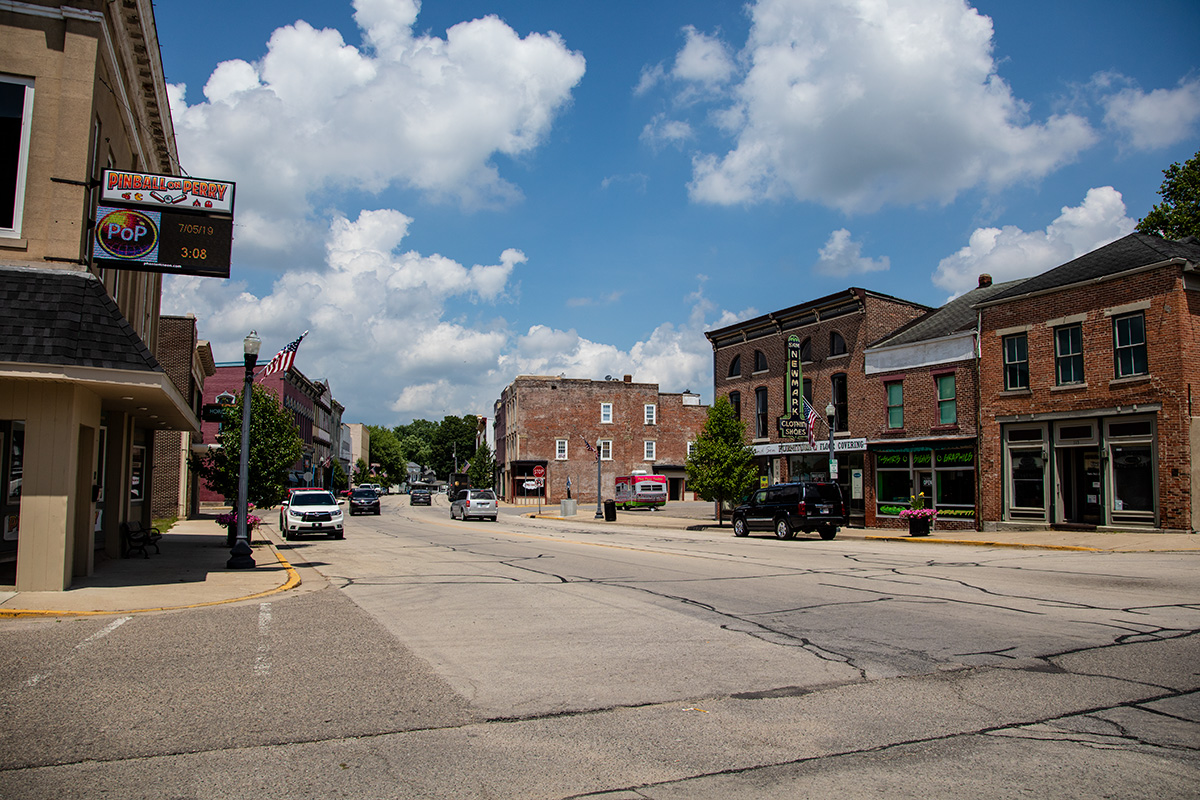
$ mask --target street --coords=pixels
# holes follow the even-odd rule
[[[406,497],[384,497],[382,515],[349,518],[345,540],[278,541],[281,552],[303,575],[301,588],[265,600],[173,612],[0,622],[0,695],[4,716],[0,795],[6,798],[95,797],[615,798],[966,797],[1194,797],[1200,785],[1200,645],[1200,584],[1195,553],[1081,553],[845,540],[734,538],[728,530],[666,531],[619,524],[601,526],[501,515],[499,522],[450,520],[444,497],[429,507],[410,507]]]

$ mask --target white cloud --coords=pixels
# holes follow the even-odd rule
[[[1140,150],[1153,150],[1167,147],[1183,140],[1192,135],[1200,118],[1200,79],[1193,78],[1181,81],[1176,89],[1156,89],[1147,93],[1136,87],[1127,87],[1102,99],[1105,110],[1105,122],[1125,136],[1133,148]],[[1104,76],[1104,84],[1112,80],[1112,76]]]
[[[264,251],[318,241],[320,234],[306,231],[315,193],[328,189],[378,192],[393,185],[415,188],[435,199],[453,199],[471,208],[506,203],[519,196],[519,190],[501,177],[492,159],[497,154],[519,157],[540,145],[556,116],[568,103],[586,68],[581,54],[570,51],[556,34],[530,34],[523,38],[494,16],[451,26],[444,38],[412,33],[419,6],[414,0],[358,0],[356,17],[368,46],[361,49],[346,44],[337,30],[318,30],[301,21],[274,31],[260,62],[228,61],[219,65],[204,88],[205,100],[188,106],[185,86],[171,87],[173,118],[183,165],[193,174],[238,182],[239,256],[243,261],[263,257]]]
[[[655,147],[658,147],[665,144],[678,146],[691,139],[694,135],[692,128],[686,121],[671,119],[661,113],[656,115],[643,129],[639,139]]]
[[[819,252],[819,257],[813,269],[816,273],[826,275],[852,275],[889,270],[891,260],[886,256],[876,260],[861,256],[862,244],[852,240],[848,229],[841,229],[831,233],[830,237]]]
[[[673,76],[681,80],[701,83],[711,87],[715,87],[725,83],[731,78],[735,70],[735,66],[727,46],[720,39],[703,33],[689,25],[685,27],[686,43],[677,55],[672,72]]]
[[[752,8],[752,31],[739,60],[749,66],[734,89],[735,101],[717,114],[718,124],[737,141],[726,154],[700,153],[694,159],[690,196],[703,203],[736,204],[786,197],[817,202],[847,211],[872,211],[882,206],[952,201],[958,193],[975,186],[998,187],[1047,175],[1093,143],[1096,136],[1083,118],[1073,115],[1054,116],[1044,121],[1029,121],[1027,105],[1015,97],[997,72],[992,53],[992,22],[961,0],[896,0],[884,3],[861,0],[759,0]]]
[[[1122,195],[1111,187],[1091,188],[1082,204],[1076,207],[1064,207],[1060,215],[1043,231],[1026,232],[1014,226],[978,229],[971,234],[968,244],[956,253],[941,260],[933,276],[934,284],[956,296],[975,288],[980,274],[990,274],[996,283],[1033,276],[1067,262],[1132,232],[1136,223],[1126,215]]]

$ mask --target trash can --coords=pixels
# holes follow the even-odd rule
[[[605,521],[616,521],[616,510],[615,501],[611,499],[604,501],[604,517]]]

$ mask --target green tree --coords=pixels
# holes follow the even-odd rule
[[[366,460],[360,457],[357,461],[352,472],[352,480],[355,485],[359,485],[363,483],[370,483],[371,481],[369,465],[367,464]]]
[[[718,524],[723,524],[723,503],[740,499],[758,483],[758,471],[753,462],[753,453],[744,441],[744,424],[736,416],[733,408],[726,397],[720,396],[709,409],[704,429],[697,439],[693,453],[687,460],[688,487],[703,499],[718,502]]]
[[[480,446],[470,460],[470,466],[468,473],[471,486],[481,488],[492,488],[494,483],[495,461],[489,446],[485,441]]]
[[[401,449],[405,463],[412,462],[427,468],[431,462],[431,448],[428,442],[413,434],[405,435],[401,442]]]
[[[466,415],[462,417],[446,416],[439,425],[431,445],[431,466],[439,476],[449,476],[455,469],[455,461],[461,467],[475,450],[477,419],[474,415]]]
[[[382,470],[392,482],[403,480],[406,473],[406,461],[400,444],[392,430],[384,427],[368,425],[367,428],[370,432],[369,451],[369,463],[379,465]]]
[[[1157,235],[1167,239],[1179,239],[1189,235],[1200,237],[1200,151],[1181,166],[1177,161],[1163,171],[1164,180],[1160,187],[1159,194],[1162,200],[1135,227],[1138,232]]]
[[[331,467],[331,472],[332,488],[336,491],[340,491],[349,487],[349,480],[347,475],[339,460],[335,458],[332,462]]]
[[[286,491],[288,473],[302,455],[301,439],[293,416],[283,408],[276,393],[270,389],[256,384],[251,387],[250,447],[248,457],[248,501],[260,507],[270,507],[279,503]],[[224,416],[216,447],[194,462],[198,472],[210,488],[223,496],[232,504],[237,504],[240,465],[243,399],[240,394],[235,404],[224,407]]]

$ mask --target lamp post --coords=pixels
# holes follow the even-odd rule
[[[836,409],[831,400],[825,409],[828,423],[829,433],[829,475],[830,481],[836,481],[837,477],[836,473],[837,465],[834,450],[834,428],[836,420]]]
[[[256,566],[249,541],[248,532],[248,463],[251,409],[252,381],[261,342],[255,331],[251,331],[244,340],[244,360],[245,370],[243,400],[241,448],[239,470],[239,484],[236,513],[237,517],[237,537],[226,565],[229,569],[251,569]]]

